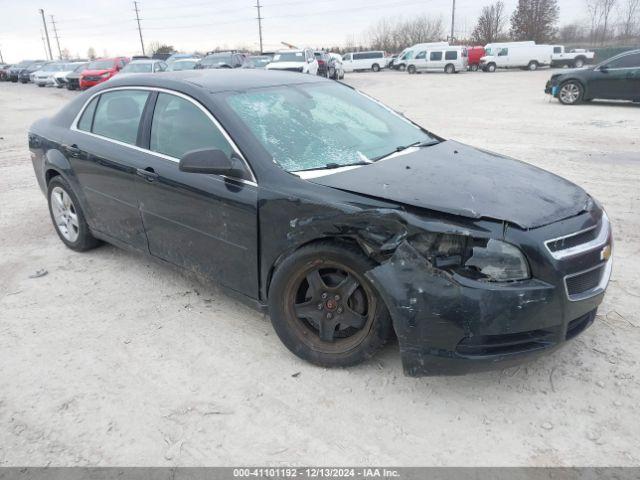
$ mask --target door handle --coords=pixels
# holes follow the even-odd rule
[[[72,145],[64,145],[63,148],[68,152],[71,157],[77,158],[81,155],[81,150],[77,147],[76,143]]]
[[[149,182],[153,182],[158,179],[159,175],[156,173],[152,167],[148,167],[144,169],[137,168],[139,169],[136,169],[136,174],[144,179]]]

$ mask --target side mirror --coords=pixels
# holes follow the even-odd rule
[[[179,163],[179,170],[188,173],[193,173],[214,174],[235,177],[243,177],[243,170],[237,164],[237,159],[228,157],[226,153],[217,149],[199,149],[190,151],[184,154]]]
[[[609,69],[610,68],[606,65],[604,65],[599,69],[601,73],[608,73]]]

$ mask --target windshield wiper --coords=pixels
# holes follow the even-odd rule
[[[301,172],[319,170],[335,169],[344,167],[364,165],[368,165],[372,162],[364,161],[355,162],[346,164],[333,163],[333,162],[327,163],[323,166],[316,167],[307,169],[297,170],[292,173]]]
[[[425,147],[432,146],[440,142],[436,140],[428,140],[426,141],[418,141],[411,144],[397,147],[392,151],[388,153],[372,158],[371,161],[376,161],[381,160],[391,155],[402,151],[408,149],[406,148],[415,147],[420,148]]]

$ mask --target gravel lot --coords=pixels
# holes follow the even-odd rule
[[[396,345],[390,345],[370,363],[346,370],[326,370],[303,363],[283,348],[266,318],[215,290],[153,261],[107,246],[81,255],[65,248],[56,236],[31,167],[26,142],[26,130],[35,119],[52,114],[76,93],[9,83],[0,83],[0,465],[152,465],[323,464],[599,466],[640,464],[640,105],[600,103],[565,108],[542,93],[549,71],[519,72],[408,75],[396,72],[348,74],[347,82],[382,100],[440,135],[519,158],[564,176],[587,189],[604,204],[613,222],[616,243],[613,279],[594,326],[555,354],[519,368],[462,377],[412,379],[403,376]],[[31,279],[42,268],[47,275]]]

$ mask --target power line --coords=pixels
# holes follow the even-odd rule
[[[256,0],[256,4],[255,7],[257,8],[257,12],[258,16],[257,16],[259,32],[260,53],[262,54],[263,52],[263,44],[262,25],[262,21],[263,17],[261,15],[261,9],[260,0]]]
[[[62,60],[62,56],[59,39],[58,32],[56,27],[56,23],[53,15],[50,15],[52,25],[57,45],[57,47],[59,55],[59,59]]]
[[[46,37],[46,43],[49,57],[46,59],[49,59],[53,60],[53,57],[51,49],[48,31],[45,19],[44,9],[39,9],[40,15],[41,13],[42,21],[44,26],[44,30]]]
[[[141,43],[142,53],[143,56],[146,55],[141,29],[139,14],[138,6],[138,2],[135,0],[133,1],[136,15],[136,19],[137,21],[139,34]]]

